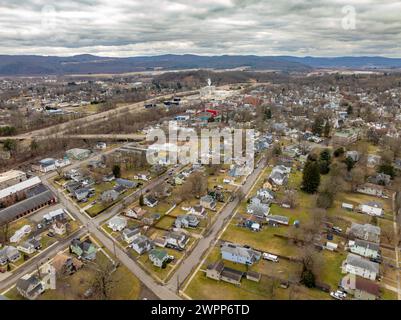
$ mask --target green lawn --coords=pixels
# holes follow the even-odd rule
[[[89,263],[84,266],[84,267],[74,274],[65,278],[57,280],[57,286],[56,290],[46,290],[39,298],[39,300],[80,300],[85,299],[84,294],[92,285],[95,275],[94,267]],[[121,266],[111,275],[111,281],[110,300],[131,300],[138,299],[140,292],[140,282],[125,266]],[[103,253],[99,252],[97,253],[96,264],[103,265],[109,262],[109,261]],[[19,300],[23,299],[18,293],[16,289],[14,288],[5,295],[10,299],[15,299]]]

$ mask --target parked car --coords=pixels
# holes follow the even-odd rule
[[[330,296],[338,300],[342,300],[346,298],[347,294],[339,290],[335,291],[334,293],[334,291],[330,292]]]
[[[342,233],[342,229],[338,227],[334,226],[333,225],[332,230],[337,233]]]
[[[274,255],[267,253],[263,253],[263,259],[274,262],[279,262],[279,258],[275,255]]]

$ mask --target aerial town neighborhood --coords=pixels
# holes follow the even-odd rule
[[[192,83],[181,84],[181,89],[155,89],[153,82],[136,86],[151,96],[144,102],[136,102],[107,110],[73,106],[74,116],[65,118],[60,124],[54,122],[36,88],[46,85],[46,80],[18,80],[21,86],[29,86],[23,102],[15,97],[12,103],[22,109],[29,109],[33,100],[44,107],[31,109],[47,125],[27,134],[25,129],[7,124],[15,134],[2,140],[3,151],[0,198],[1,210],[0,286],[4,297],[10,299],[280,299],[399,299],[399,212],[401,207],[400,178],[401,140],[399,133],[399,121],[389,121],[399,109],[401,90],[391,85],[398,76],[382,75],[382,91],[372,91],[368,75],[357,76],[358,94],[354,92],[347,76],[311,74],[307,83],[297,77],[292,85],[265,82],[224,84],[217,88],[210,80],[197,90]],[[253,129],[254,163],[252,170],[244,175],[244,160],[236,159],[230,163],[172,163],[168,157],[151,164],[145,158],[149,149],[164,154],[186,147],[182,142],[153,145],[145,136],[155,128],[166,132],[173,127],[176,133],[209,129]],[[76,84],[56,78],[52,85],[85,92],[85,86],[93,83],[84,80]],[[115,79],[102,82],[101,88],[114,88]],[[212,158],[214,150],[202,155]],[[95,116],[92,122],[79,121]],[[2,82],[4,88],[9,85],[8,80]]]
[[[344,305],[343,300],[401,300],[401,59],[394,58],[400,41],[383,38],[378,52],[372,43],[382,36],[374,31],[365,34],[369,47],[356,56],[358,45],[364,46],[362,22],[353,32],[343,27],[338,42],[328,35],[335,22],[324,16],[318,22],[326,36],[294,30],[291,21],[276,21],[273,15],[251,32],[266,7],[303,13],[302,26],[317,13],[304,1],[292,1],[287,9],[270,1],[201,1],[197,4],[166,0],[158,8],[140,11],[141,3],[135,2],[135,18],[111,4],[112,10],[100,14],[114,23],[99,20],[88,11],[75,30],[76,22],[64,21],[62,34],[48,36],[65,15],[82,16],[71,3],[42,9],[39,26],[32,25],[26,35],[23,26],[5,28],[10,18],[2,19],[4,9],[17,24],[15,5],[0,4],[0,56],[0,300],[93,300],[235,300],[329,300]],[[189,30],[180,24],[184,18],[196,22],[196,29],[191,28],[191,41],[181,40]],[[98,5],[98,1],[78,1],[81,12]],[[357,1],[356,9],[376,15],[364,1]],[[25,16],[43,1],[27,1]],[[378,16],[392,17],[393,8],[383,7]],[[30,36],[43,45],[28,46]],[[143,15],[152,21],[152,27],[144,25]],[[131,23],[120,31],[120,19]],[[260,31],[272,22],[272,32]],[[283,41],[285,33],[298,35]],[[239,14],[224,18],[225,11]],[[114,29],[112,39],[104,31]],[[136,41],[125,38],[131,31]],[[398,46],[384,57],[395,42]],[[47,10],[57,15],[46,18]],[[395,31],[391,22],[382,23]],[[206,24],[207,15],[215,17]],[[213,50],[206,50],[213,40]]]

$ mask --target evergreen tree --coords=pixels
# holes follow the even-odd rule
[[[345,151],[343,147],[341,147],[337,148],[334,152],[334,156],[337,157],[338,157],[344,154]]]
[[[308,161],[305,165],[303,172],[302,186],[302,190],[307,193],[311,194],[316,192],[317,191],[320,184],[320,169],[317,161]]]
[[[355,164],[355,162],[351,157],[347,157],[344,162],[345,162],[345,163],[347,166],[347,170],[350,171],[351,171]]]
[[[265,120],[268,120],[272,118],[271,108],[270,110],[270,108],[266,108],[265,113]]]
[[[312,126],[312,133],[319,136],[321,135],[323,131],[324,120],[321,116],[317,116],[319,117],[316,117],[314,122]]]
[[[350,115],[353,113],[353,109],[352,105],[348,105],[347,110],[347,114]]]
[[[315,276],[312,271],[308,270],[309,269],[304,269],[301,275],[301,283],[305,285],[306,287],[311,288],[315,287],[316,283],[315,282]]]
[[[142,193],[139,198],[139,204],[140,206],[144,206],[144,197]]]
[[[383,173],[391,176],[392,180],[395,176],[395,171],[394,167],[390,164],[384,164],[380,166],[378,170],[379,173]]]
[[[330,171],[331,157],[330,151],[327,148],[320,153],[319,166],[321,175],[322,174],[326,174]]]
[[[326,137],[329,137],[330,135],[331,127],[329,121],[326,121],[323,131],[323,135]]]
[[[121,169],[119,165],[114,165],[113,168],[112,173],[113,171],[113,175],[117,178],[120,178],[121,176]]]

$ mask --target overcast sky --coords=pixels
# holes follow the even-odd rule
[[[0,54],[22,54],[67,55],[88,53],[106,56],[128,56],[173,53],[179,54],[188,53],[207,55],[236,54],[316,56],[363,55],[377,55],[393,57],[401,57],[401,1],[379,0],[187,0],[61,0],[54,1],[35,0],[0,0]]]

